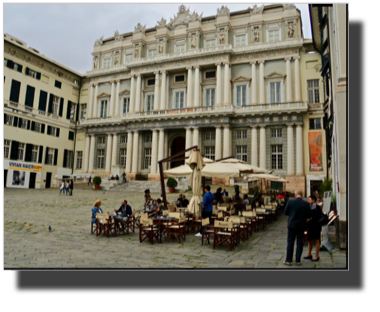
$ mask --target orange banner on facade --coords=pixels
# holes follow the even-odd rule
[[[309,144],[310,166],[310,171],[322,171],[322,132],[309,132],[308,135]]]

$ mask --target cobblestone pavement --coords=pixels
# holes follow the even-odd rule
[[[139,211],[143,201],[143,193],[130,193],[97,191],[84,187],[75,187],[73,196],[59,195],[58,189],[36,190],[4,189],[5,220],[4,225],[4,265],[5,269],[32,268],[221,268],[279,268],[283,269],[336,268],[346,268],[346,253],[342,251],[320,252],[320,262],[303,261],[301,266],[287,266],[283,264],[286,247],[286,217],[282,215],[265,229],[253,234],[232,251],[223,246],[213,250],[212,245],[201,246],[201,238],[188,234],[185,242],[171,241],[152,245],[145,241],[141,244],[138,239],[138,232],[108,238],[103,236],[90,235],[90,218],[92,205],[96,199],[101,199],[103,211],[112,213],[113,208],[118,208],[122,199],[126,198],[133,208]],[[174,201],[179,194],[168,194],[169,201]],[[150,194],[155,198],[160,194]],[[47,230],[50,224],[52,231]]]

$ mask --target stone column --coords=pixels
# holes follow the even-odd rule
[[[141,96],[141,76],[139,73],[137,76],[136,90],[135,103],[135,112],[140,112]]]
[[[291,69],[290,62],[291,58],[289,57],[290,58],[285,58],[286,64],[286,101],[288,102],[292,102],[292,88],[291,73]]]
[[[302,129],[302,124],[297,124],[296,127],[296,157],[297,155],[296,161],[297,159],[296,166],[296,174],[298,175],[302,175],[304,174],[303,157],[303,148]]]
[[[113,138],[112,155],[112,166],[116,166],[117,162],[117,148],[118,134],[116,133],[113,134]]]
[[[265,104],[265,89],[264,72],[264,60],[260,60],[262,61],[258,61],[260,68],[259,66],[259,71],[260,77],[259,75],[260,97],[259,104]]]
[[[115,83],[114,81],[110,81],[111,85],[111,89],[110,104],[110,116],[114,116],[114,97],[115,87]]]
[[[138,171],[138,155],[140,154],[138,150],[139,132],[138,130],[134,130],[133,145],[133,149],[132,166],[132,174],[136,174]]]
[[[187,85],[187,100],[186,107],[191,107],[193,106],[192,99],[193,92],[192,89],[192,68],[191,66],[186,68],[188,70]]]
[[[88,170],[91,174],[93,171],[94,158],[95,148],[95,135],[93,134],[91,134],[90,150],[89,161],[89,168]]]
[[[93,118],[96,118],[97,116],[97,112],[98,108],[97,107],[98,101],[97,97],[98,93],[98,85],[99,84],[95,83],[95,90],[93,106]]]
[[[120,88],[120,80],[116,80],[117,84],[115,97],[114,102],[115,100],[115,107],[114,111],[115,116],[119,116],[120,114],[120,102],[119,98]]]
[[[191,128],[186,128],[186,138],[185,149],[187,149],[191,147],[192,146],[191,143]],[[185,155],[186,155],[186,157],[190,156],[191,152],[192,151],[187,151]]]
[[[81,171],[85,172],[83,173],[88,172],[88,165],[90,144],[90,135],[86,135],[85,144],[85,148],[83,152],[83,170]]]
[[[251,79],[252,77],[251,84],[251,104],[257,104],[257,94],[256,77],[256,61],[252,61],[251,63],[250,61],[251,67]]]
[[[193,142],[192,146],[198,146],[199,149],[199,127],[194,127],[193,130]]]
[[[265,126],[260,126],[260,168],[266,169],[266,130]]]
[[[222,134],[221,130],[221,126],[216,126],[215,143],[215,160],[218,160],[222,158],[222,149],[221,142],[222,144],[221,138],[221,134]]]
[[[165,137],[164,129],[159,129],[159,144],[158,157],[158,161],[164,159],[164,135]],[[159,173],[159,165],[157,168],[157,173]]]
[[[258,155],[257,136],[257,126],[251,126],[251,165],[256,166],[258,166]]]
[[[90,89],[89,100],[87,106],[86,119],[92,118],[93,101],[93,95],[94,89],[93,84],[90,84]]]
[[[223,158],[225,158],[231,156],[230,153],[230,127],[231,126],[227,125],[222,127],[224,127],[224,134],[223,151]]]
[[[157,140],[158,132],[155,128],[155,130],[152,130],[152,142],[151,165],[151,169],[150,173],[152,174],[156,174],[157,172],[157,146],[158,142]]]
[[[300,73],[300,69],[299,62],[300,56],[295,56],[297,57],[293,57],[295,66],[295,100],[296,102],[300,102],[301,100],[301,90]]]
[[[135,104],[135,87],[136,89],[135,83],[135,79],[134,75],[131,75],[131,82],[130,99],[130,108],[129,112],[132,113],[134,112]]]
[[[221,96],[222,98],[222,80],[221,67],[221,63],[218,63],[214,65],[218,66],[217,67],[217,73],[216,90],[216,105],[221,105],[222,103]]]
[[[294,175],[294,143],[293,124],[287,124],[287,170],[287,175],[292,176],[290,175]]]
[[[160,110],[165,110],[166,108],[166,71],[164,70],[165,71],[161,71],[162,75],[161,80],[162,78],[161,87],[161,93],[160,106]]]
[[[132,157],[132,147],[133,137],[133,133],[132,131],[128,131],[127,146],[127,151],[126,168],[126,173],[131,173]]]
[[[199,66],[197,65],[198,66],[194,66],[195,70],[195,74],[194,89],[194,107],[198,107],[200,106],[199,102],[200,96],[200,77]]]
[[[105,170],[106,173],[111,173],[111,160],[112,142],[112,134],[108,134],[107,143],[106,161],[106,165]]]
[[[224,105],[228,105],[231,104],[231,97],[230,93],[231,89],[230,78],[230,63],[228,62],[224,62],[225,67],[224,74]]]
[[[159,75],[159,71],[156,71],[155,74],[155,82],[154,99],[154,111],[159,110],[159,80],[160,76]]]

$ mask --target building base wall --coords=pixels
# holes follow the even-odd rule
[[[126,178],[132,180],[136,180],[136,174],[126,174]]]
[[[342,249],[346,249],[347,247],[347,232],[346,221],[339,221],[338,236],[339,248]]]
[[[160,181],[160,175],[154,174],[149,174],[148,177],[148,181]]]
[[[286,191],[290,191],[301,190],[302,192],[302,196],[305,197],[306,197],[306,181],[305,176],[287,176],[286,179],[290,182],[284,184],[286,189]]]

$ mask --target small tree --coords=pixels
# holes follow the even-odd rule
[[[326,178],[321,184],[319,187],[319,193],[322,197],[323,196],[325,192],[328,192],[332,191],[332,179]]]
[[[96,175],[93,179],[93,184],[96,185],[100,185],[102,181],[101,177],[97,176]]]
[[[170,177],[169,177],[167,181],[167,187],[171,188],[175,188],[178,184],[176,180],[174,178]]]

